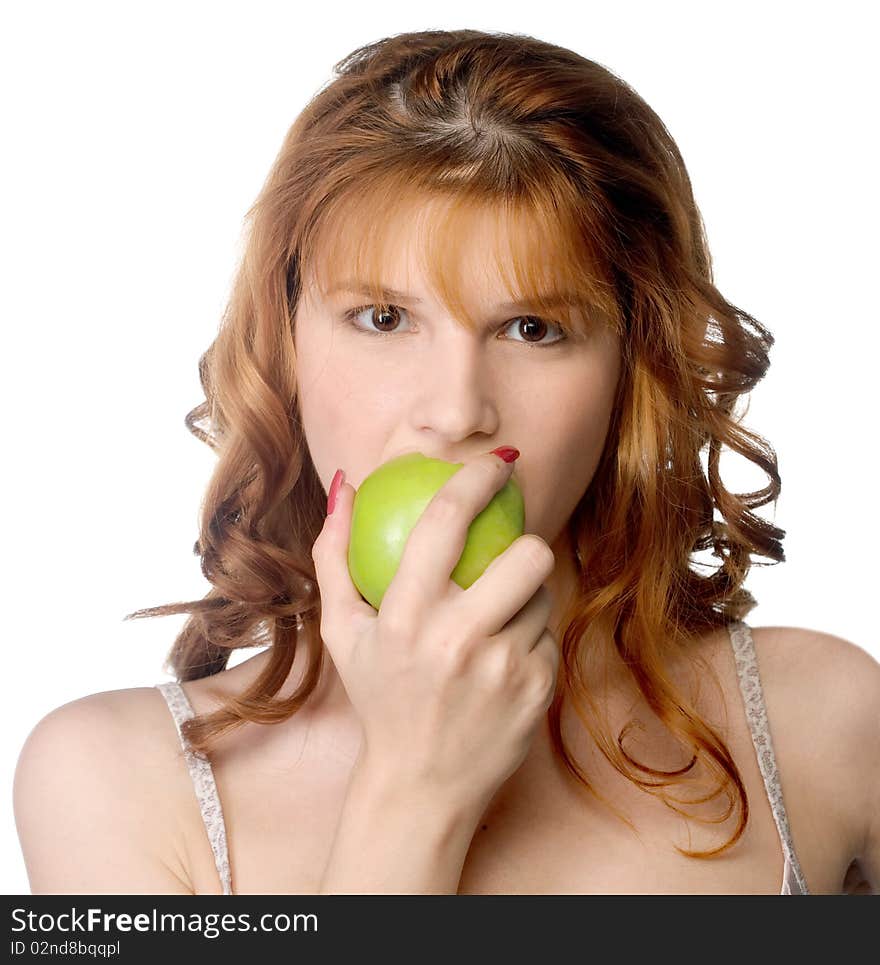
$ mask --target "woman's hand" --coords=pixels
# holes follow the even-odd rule
[[[490,452],[465,464],[435,495],[409,535],[397,573],[384,596],[379,612],[365,602],[350,579],[347,562],[354,488],[344,483],[339,489],[335,509],[312,547],[322,604],[321,633],[364,731],[359,762],[371,772],[429,794],[452,807],[482,810],[497,789],[523,762],[540,720],[553,700],[559,659],[557,643],[546,626],[553,601],[544,583],[556,563],[550,547],[538,535],[526,534],[514,541],[466,591],[449,579],[462,553],[470,524],[509,479],[514,467]]]

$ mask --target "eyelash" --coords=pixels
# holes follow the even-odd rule
[[[382,338],[390,337],[398,333],[390,332],[373,331],[361,328],[354,324],[356,317],[367,309],[376,308],[396,308],[400,310],[400,306],[392,305],[388,306],[375,304],[367,304],[352,309],[344,313],[343,318],[344,322],[349,325],[357,332],[370,336]],[[548,321],[535,315],[522,315],[505,322],[501,330],[508,328],[515,322],[524,319],[534,319],[541,321],[550,326],[555,326],[562,336],[553,342],[545,343],[522,342],[528,347],[537,349],[554,347],[568,340],[568,335],[559,323]]]

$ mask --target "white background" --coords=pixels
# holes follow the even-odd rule
[[[662,117],[683,153],[709,234],[718,285],[726,297],[764,322],[776,336],[768,375],[753,393],[744,424],[767,438],[777,451],[784,486],[778,504],[759,511],[785,529],[787,563],[753,570],[747,584],[759,601],[750,624],[803,626],[845,637],[880,658],[874,615],[877,527],[874,504],[877,333],[876,264],[876,75],[867,4],[753,3],[443,3],[433,12],[412,3],[331,4],[190,2],[33,2],[7,7],[0,59],[4,146],[0,155],[4,438],[2,587],[6,665],[0,757],[0,892],[29,892],[14,825],[11,788],[16,758],[31,727],[52,708],[90,693],[169,680],[161,666],[185,616],[122,623],[124,615],[140,607],[199,598],[209,589],[193,553],[199,506],[215,457],[183,426],[184,415],[203,399],[196,364],[216,332],[239,252],[243,221],[292,121],[331,74],[332,65],[356,47],[409,29],[471,28],[532,34],[598,61],[630,83]],[[765,476],[731,454],[721,461],[730,489],[762,487]]]

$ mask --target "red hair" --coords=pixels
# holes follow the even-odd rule
[[[615,408],[599,467],[568,524],[580,566],[580,586],[566,619],[557,695],[549,711],[554,746],[575,781],[601,798],[566,745],[560,726],[561,703],[567,696],[609,762],[638,787],[684,815],[667,787],[698,786],[698,762],[710,778],[696,804],[726,794],[724,821],[739,802],[738,824],[727,843],[710,851],[676,850],[691,857],[708,858],[730,849],[747,827],[748,801],[741,775],[724,742],[666,674],[671,656],[693,660],[696,638],[744,617],[756,603],[743,585],[755,555],[782,562],[784,532],[752,512],[779,497],[776,455],[763,439],[742,427],[735,403],[765,375],[773,337],[755,318],[727,301],[714,285],[705,231],[680,152],[661,120],[632,88],[606,68],[569,50],[523,35],[462,30],[403,33],[357,49],[335,67],[335,78],[312,99],[292,126],[251,210],[246,247],[218,335],[199,361],[205,400],[186,416],[188,430],[216,450],[218,461],[204,498],[196,551],[211,589],[202,600],[138,610],[125,619],[190,612],[167,663],[181,682],[222,671],[233,649],[270,645],[268,666],[248,691],[184,725],[193,749],[206,754],[219,737],[247,721],[270,724],[288,719],[307,701],[320,676],[324,651],[319,631],[321,605],[310,551],[324,520],[324,493],[304,440],[297,390],[293,321],[306,274],[325,286],[343,263],[372,285],[381,304],[382,232],[370,232],[377,217],[387,222],[422,198],[436,203],[422,239],[434,287],[464,325],[474,324],[457,297],[456,239],[466,236],[469,215],[491,206],[501,219],[512,288],[538,302],[546,291],[566,292],[564,322],[574,334],[596,325],[612,325],[622,340],[622,371]],[[615,737],[596,704],[587,656],[613,648],[653,713],[691,758],[689,765],[667,773],[635,760],[622,746],[632,721]],[[719,454],[725,445],[764,469],[769,485],[755,493],[732,493],[720,479]],[[309,670],[289,700],[273,699],[289,675],[297,647],[307,648]],[[709,549],[717,561],[706,573],[694,555]]]

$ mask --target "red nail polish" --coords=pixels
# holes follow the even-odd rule
[[[514,462],[520,455],[520,453],[518,449],[511,447],[499,447],[491,451],[492,453],[497,455],[508,463]]]
[[[345,474],[342,469],[337,469],[332,481],[328,494],[327,507],[327,515],[333,514],[339,489],[344,480]]]

